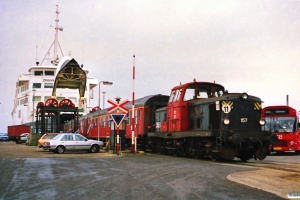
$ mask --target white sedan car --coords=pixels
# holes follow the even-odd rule
[[[65,133],[61,133],[56,136],[52,139],[47,141],[45,141],[43,149],[51,151],[57,153],[63,153],[66,151],[81,151],[86,150],[90,152],[95,153],[99,151],[103,146],[103,142],[101,141],[93,140],[89,140],[83,136],[79,134]]]

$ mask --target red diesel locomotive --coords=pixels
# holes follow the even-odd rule
[[[173,88],[167,106],[156,110],[155,117],[155,125],[148,134],[148,143],[154,151],[162,154],[171,152],[174,156],[181,155],[190,155],[196,158],[205,156],[215,160],[218,158],[231,159],[237,157],[244,161],[253,158],[264,159],[267,155],[269,144],[275,144],[277,141],[277,136],[271,132],[263,131],[261,127],[265,125],[265,121],[261,116],[262,102],[260,98],[243,93],[228,93],[223,86],[215,83],[201,82],[197,82],[192,82],[183,84]]]

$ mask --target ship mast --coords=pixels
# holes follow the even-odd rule
[[[54,57],[55,61],[56,59],[58,60],[57,50],[58,46],[58,27],[59,29],[58,24],[59,21],[58,16],[59,12],[58,7],[58,5],[55,6],[57,7],[56,14],[56,21],[55,19],[56,23],[55,32],[54,49]]]
[[[58,5],[56,5],[57,9],[56,10],[56,17],[55,36],[54,41],[47,52],[47,53],[42,61],[40,65],[42,65],[45,59],[46,60],[50,60],[51,62],[51,64],[56,65],[58,64],[60,60],[58,54],[58,48],[59,46],[62,56],[64,56],[61,49],[58,39],[58,30],[63,31],[63,28],[58,26],[59,19],[58,18],[59,13],[60,13],[58,9]],[[52,58],[48,57],[49,58],[45,58],[50,55],[50,50],[52,47],[53,45],[54,50],[54,54]],[[37,64],[38,66],[38,61]]]

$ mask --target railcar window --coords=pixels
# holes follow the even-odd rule
[[[128,120],[127,119],[127,124],[128,124],[132,123],[130,122],[131,118],[130,112],[131,111],[127,112],[126,116]]]
[[[140,122],[141,118],[141,110],[138,110],[138,119]]]
[[[135,124],[139,123],[138,122],[138,110],[135,110]]]

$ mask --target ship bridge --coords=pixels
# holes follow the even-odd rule
[[[84,102],[84,96],[86,87],[87,77],[86,73],[85,72],[79,65],[75,59],[67,58],[63,59],[62,59],[59,65],[61,65],[60,69],[57,72],[52,93],[52,97],[56,97],[56,89],[58,88],[62,88],[79,89],[79,94],[81,103],[82,102]]]

